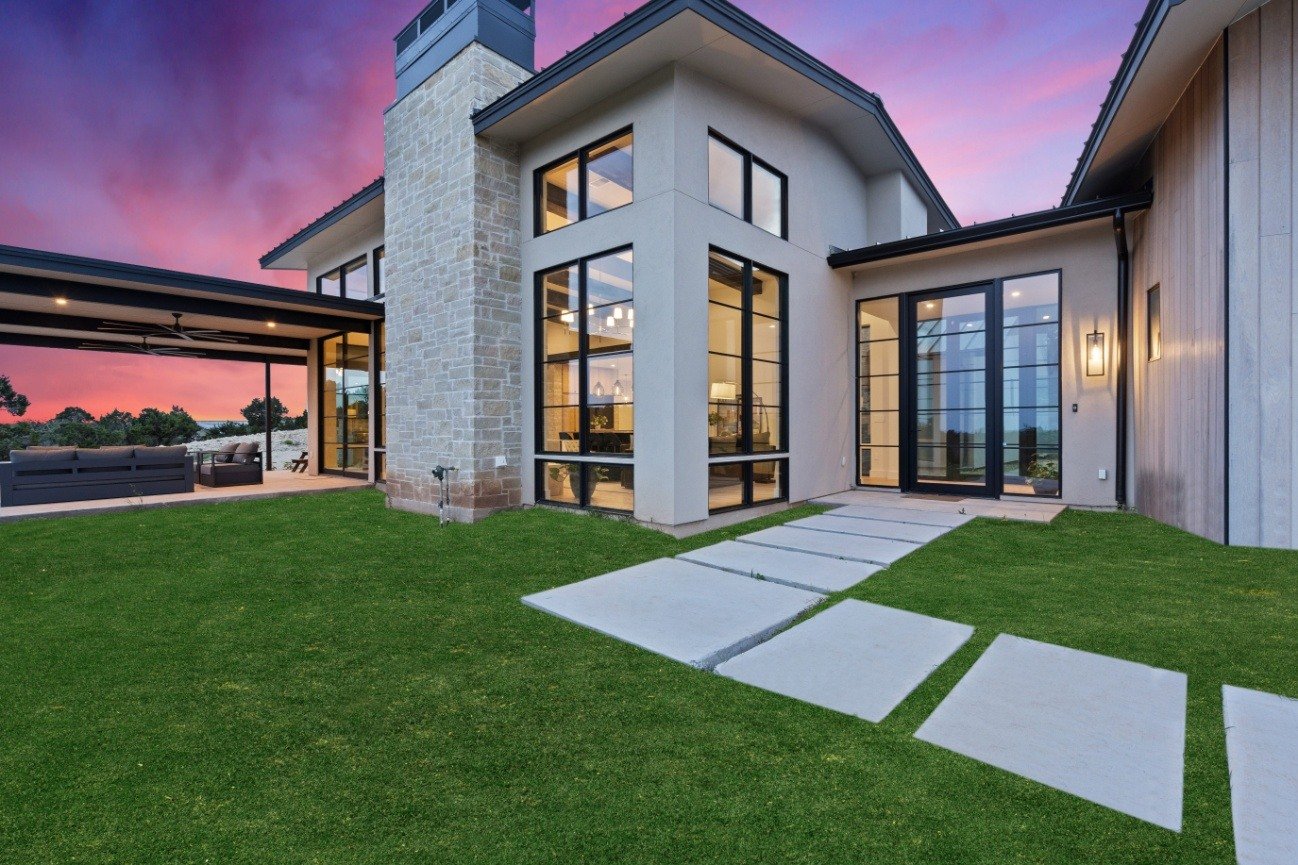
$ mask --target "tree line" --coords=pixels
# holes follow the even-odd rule
[[[22,421],[0,424],[0,460],[7,460],[11,450],[34,446],[64,446],[87,447],[123,445],[171,445],[188,443],[196,440],[263,433],[266,429],[266,406],[263,398],[254,398],[241,412],[245,422],[229,422],[204,430],[192,416],[181,407],[173,406],[169,412],[150,407],[141,410],[138,414],[117,410],[96,417],[81,407],[67,407],[47,422]],[[307,424],[306,413],[291,415],[279,399],[272,396],[270,403],[270,421],[272,430],[304,429]],[[27,397],[16,392],[8,378],[0,375],[0,409],[20,418],[30,405]]]

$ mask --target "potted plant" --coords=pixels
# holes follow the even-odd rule
[[[569,465],[553,463],[548,466],[547,475],[547,497],[552,500],[561,500],[564,495],[564,487],[570,473]]]
[[[1057,459],[1047,458],[1038,458],[1029,464],[1025,472],[1026,477],[1035,494],[1040,495],[1056,495],[1060,489],[1060,466]]]

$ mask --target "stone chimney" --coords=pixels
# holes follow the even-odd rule
[[[475,137],[471,115],[531,77],[535,28],[528,0],[436,0],[397,36],[397,101],[385,114],[385,258],[387,367],[387,486],[390,506],[425,513],[436,513],[440,486],[430,472],[437,463],[457,469],[449,478],[453,519],[470,521],[521,502],[522,477],[521,428],[522,407],[521,350],[524,311],[520,308],[521,242],[518,149]]]

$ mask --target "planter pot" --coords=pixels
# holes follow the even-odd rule
[[[1029,483],[1036,495],[1049,496],[1057,495],[1060,490],[1060,483],[1059,479],[1030,478]]]

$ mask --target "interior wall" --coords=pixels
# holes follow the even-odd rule
[[[1156,198],[1149,212],[1131,221],[1132,289],[1131,342],[1134,472],[1132,505],[1143,514],[1213,540],[1224,541],[1225,440],[1224,217],[1224,176],[1223,51],[1220,43],[1210,54],[1157,136],[1149,156]],[[1162,358],[1150,361],[1147,328],[1148,290],[1158,284],[1161,301]]]
[[[1228,32],[1230,188],[1229,423],[1229,536],[1232,544],[1286,547],[1298,546],[1298,474],[1294,468],[1298,445],[1298,380],[1292,368],[1298,349],[1298,297],[1293,290],[1298,261],[1293,228],[1298,201],[1294,170],[1295,152],[1294,61],[1298,53],[1293,0],[1274,0],[1232,26]]]

